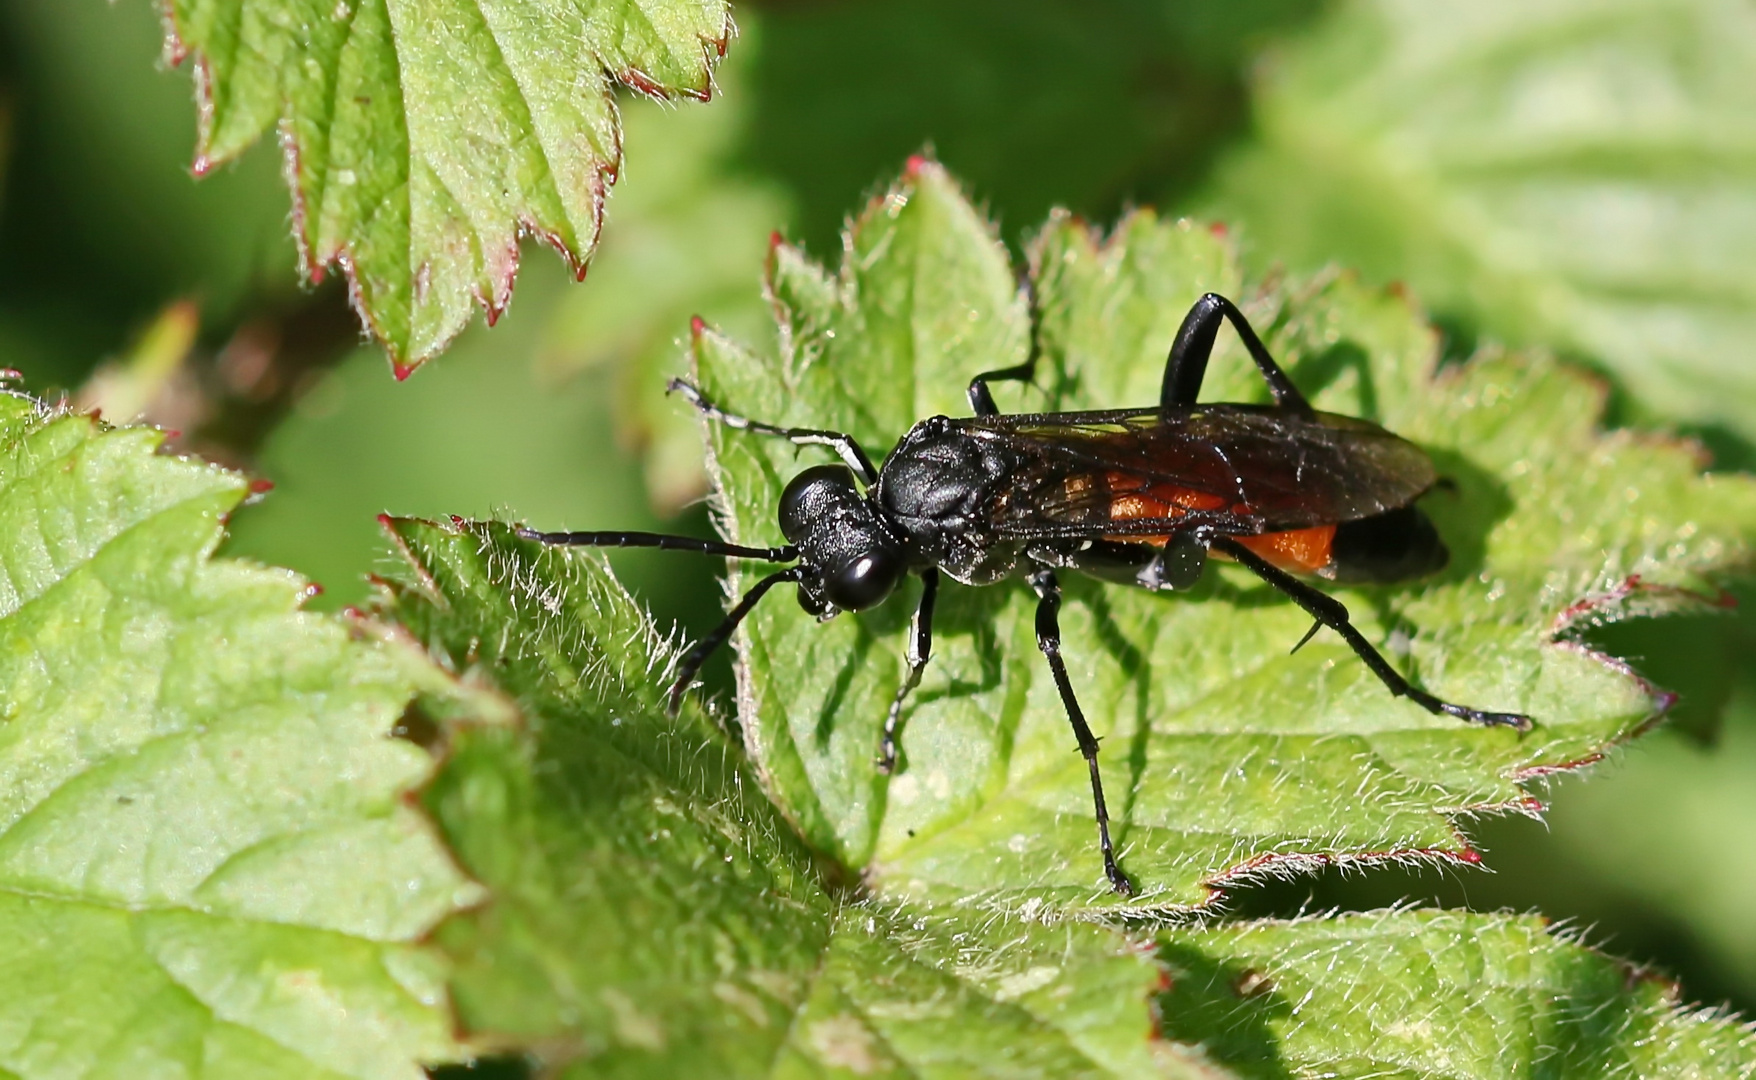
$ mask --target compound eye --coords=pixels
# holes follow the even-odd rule
[[[826,596],[836,607],[853,611],[865,610],[876,606],[889,596],[899,582],[904,570],[901,559],[888,551],[876,550],[864,554],[827,576],[824,583]]]

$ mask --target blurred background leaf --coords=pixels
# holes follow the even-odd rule
[[[1604,366],[1622,381],[1630,414],[1725,427],[1720,440],[1750,446],[1756,425],[1756,277],[1748,257],[1756,238],[1756,7],[1723,0],[1567,0],[1535,6],[1503,2],[1436,7],[1416,0],[1370,0],[1341,8],[1321,31],[1274,54],[1258,87],[1258,139],[1229,157],[1210,179],[1210,206],[1247,224],[1261,258],[1312,266],[1338,261],[1379,277],[1406,279],[1438,314],[1469,333],[1562,349]]]
[[[1487,239],[1513,237],[1572,292],[1597,296],[1610,269],[1661,298],[1698,281],[1717,311],[1749,311],[1747,264],[1749,165],[1749,64],[1728,74],[1751,16],[1747,3],[1647,0],[1592,7],[1557,31],[1519,35],[1515,52],[1488,55],[1507,78],[1436,68],[1420,97],[1415,65],[1445,50],[1386,51],[1385,5],[1295,0],[1096,0],[1080,5],[990,0],[772,0],[744,8],[714,104],[676,109],[624,100],[629,162],[590,281],[575,288],[554,258],[533,258],[516,307],[497,330],[469,329],[448,358],[395,387],[334,286],[301,293],[276,154],[265,146],[193,183],[194,127],[187,74],[157,71],[160,34],[152,4],[87,0],[16,0],[0,7],[0,162],[0,365],[24,369],[33,386],[79,390],[99,361],[129,355],[158,317],[184,298],[199,303],[201,324],[184,363],[206,419],[171,424],[205,454],[248,464],[280,486],[273,500],[237,515],[235,550],[294,567],[324,581],[329,605],[360,599],[375,556],[373,514],[507,511],[545,527],[708,528],[700,508],[660,523],[648,506],[675,507],[700,487],[692,421],[655,391],[664,370],[680,370],[688,314],[698,312],[742,338],[767,317],[757,289],[766,234],[777,227],[833,264],[841,219],[926,144],[1017,239],[1057,203],[1106,223],[1131,200],[1184,212],[1218,206],[1263,261],[1357,263],[1375,280],[1408,279],[1466,348],[1477,334],[1547,344],[1617,375],[1625,417],[1702,429],[1725,465],[1746,467],[1756,392],[1740,381],[1756,334],[1695,321],[1701,304],[1679,304],[1660,373],[1568,329],[1580,306],[1487,308],[1505,268],[1428,242],[1461,197]],[[1291,914],[1303,903],[1364,905],[1405,895],[1584,919],[1610,949],[1682,974],[1684,995],[1756,1009],[1756,957],[1742,941],[1755,872],[1756,624],[1740,613],[1605,628],[1606,643],[1681,696],[1676,720],[1583,782],[1557,786],[1551,828],[1515,819],[1477,826],[1491,873],[1444,876],[1386,869],[1345,881],[1329,875],[1235,897],[1238,909]],[[1515,134],[1560,148],[1604,139],[1606,112],[1639,107],[1649,145],[1700,136],[1692,152],[1536,161],[1556,183],[1623,177],[1576,209],[1653,230],[1607,234],[1569,252],[1563,215],[1533,216],[1512,195],[1519,158],[1439,170],[1437,188],[1378,188],[1371,227],[1325,211],[1336,192],[1310,160],[1289,157],[1281,124],[1306,110],[1325,117],[1389,55],[1407,82],[1371,84],[1406,101],[1358,101],[1361,119],[1323,130],[1369,150],[1413,124],[1430,142],[1397,150],[1434,170],[1438,150],[1511,149],[1483,125],[1518,100]],[[712,565],[631,552],[616,563],[660,617],[700,629],[718,618]],[[1425,19],[1530,19],[1531,5],[1487,0],[1420,12]],[[1644,388],[1660,376],[1693,388],[1697,369],[1719,421]],[[1688,196],[1670,217],[1633,215],[1646,178]],[[1600,271],[1580,256],[1627,236]],[[1351,40],[1360,73],[1334,67]],[[1448,24],[1402,25],[1420,40]],[[1508,95],[1545,84],[1570,93]],[[1447,111],[1406,118],[1435,99]],[[1448,116],[1474,119],[1447,138]]]

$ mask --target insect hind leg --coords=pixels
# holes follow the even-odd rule
[[[785,439],[797,445],[819,445],[829,447],[869,485],[876,481],[878,473],[869,456],[853,437],[844,433],[826,430],[782,427],[727,412],[712,402],[694,385],[680,378],[672,378],[667,385],[667,393],[679,393],[706,418],[733,428]]]
[[[1531,729],[1532,721],[1522,714],[1486,711],[1447,702],[1409,683],[1351,623],[1346,607],[1341,602],[1275,567],[1235,540],[1218,538],[1212,545],[1243,565],[1302,608],[1320,624],[1336,631],[1393,695],[1406,697],[1433,714],[1444,714],[1485,726],[1507,726],[1522,731]],[[1300,647],[1310,638],[1308,633],[1300,642]]]
[[[1229,319],[1263,377],[1277,405],[1304,418],[1315,416],[1312,407],[1270,354],[1243,314],[1231,300],[1210,291],[1203,295],[1191,308],[1183,320],[1168,356],[1161,394],[1161,409],[1185,408],[1195,405],[1221,324]]]

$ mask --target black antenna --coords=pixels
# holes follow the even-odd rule
[[[553,546],[609,547],[619,548],[645,547],[772,562],[791,562],[799,556],[793,545],[765,548],[751,547],[683,536],[637,532],[540,532],[519,526],[515,531],[519,537]]]
[[[691,648],[679,665],[677,677],[669,691],[667,713],[674,717],[678,712],[682,696],[689,688],[703,663],[717,648],[728,640],[741,622],[772,587],[783,582],[798,582],[803,575],[803,568],[793,567],[773,573],[762,579],[747,592],[717,628]]]

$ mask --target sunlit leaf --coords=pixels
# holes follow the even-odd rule
[[[290,573],[210,558],[225,518],[247,495],[247,481],[233,472],[153,453],[163,434],[150,429],[114,429],[6,393],[0,402],[0,784],[0,1073],[22,1077],[94,1076],[421,1077],[420,1064],[457,1056],[444,1008],[443,966],[416,941],[449,911],[480,897],[435,842],[427,822],[402,797],[432,769],[423,749],[388,737],[414,688],[405,652],[359,639],[339,620],[300,611],[305,586]]]
[[[466,868],[493,891],[493,902],[442,925],[435,939],[454,959],[453,994],[466,1030],[487,1044],[527,1048],[574,1076],[678,1076],[969,1075],[1084,1077],[1180,1075],[1183,1055],[1153,1040],[1148,1004],[1160,971],[1150,952],[1122,934],[1092,926],[998,921],[978,912],[904,912],[850,898],[848,881],[828,888],[808,853],[767,800],[736,747],[693,705],[674,721],[663,717],[665,673],[673,657],[631,600],[593,558],[540,549],[497,525],[446,527],[403,519],[390,526],[411,564],[386,586],[385,607],[459,677],[458,688],[434,704],[469,719],[453,730],[445,763],[425,799]]]
[[[347,273],[360,314],[402,372],[435,354],[463,327],[476,303],[495,318],[510,301],[521,236],[536,236],[557,249],[582,275],[598,235],[606,192],[620,167],[620,131],[612,92],[618,83],[661,98],[710,96],[712,64],[732,32],[724,0],[620,0],[592,5],[410,0],[171,0],[168,9],[172,58],[195,54],[200,115],[197,173],[233,157],[277,125],[293,190],[294,230],[307,274],[318,279],[332,263]]]
[[[1525,1075],[1590,1078],[1613,1076],[1748,1077],[1756,1068],[1756,1039],[1747,1028],[1709,1011],[1681,1009],[1673,985],[1554,934],[1536,918],[1439,911],[1401,911],[1167,932],[1162,940],[1172,988],[1159,999],[1167,1037],[1199,1042],[1212,1059],[1246,1077],[1443,1077],[1468,1080]]]
[[[1300,611],[1237,568],[1220,568],[1187,596],[1161,596],[1071,579],[1061,623],[1075,687],[1105,747],[1101,758],[1124,867],[1149,905],[1199,903],[1216,884],[1333,860],[1414,856],[1475,860],[1456,828],[1458,811],[1536,806],[1520,779],[1592,759],[1655,714],[1655,691],[1566,635],[1581,624],[1688,603],[1707,571],[1736,562],[1756,517],[1756,487],[1742,477],[1699,477],[1697,455],[1685,445],[1595,429],[1603,394],[1596,384],[1543,358],[1490,354],[1436,373],[1436,340],[1406,299],[1333,275],[1305,284],[1256,287],[1244,299],[1259,328],[1320,407],[1371,417],[1428,448],[1451,486],[1423,500],[1454,553],[1448,570],[1428,583],[1342,593],[1362,631],[1426,688],[1448,699],[1535,716],[1533,733],[1472,727],[1392,698],[1334,635],[1321,634],[1295,656],[1286,655],[1310,625]],[[739,694],[746,741],[784,808],[812,844],[888,892],[1075,907],[1117,903],[1102,881],[1086,773],[1034,640],[1032,596],[1018,584],[942,593],[932,665],[906,716],[903,769],[886,779],[871,767],[880,727],[900,676],[905,626],[917,586],[873,612],[820,625],[780,596],[746,623]],[[1026,310],[992,231],[938,167],[922,161],[853,223],[846,266],[832,278],[784,246],[772,256],[770,285],[780,323],[779,349],[752,354],[709,330],[696,336],[703,387],[731,410],[775,422],[850,431],[877,457],[919,417],[967,412],[961,393],[970,375],[1024,359]],[[1002,409],[1119,407],[1155,401],[1166,349],[1185,310],[1204,289],[1241,294],[1232,248],[1208,230],[1136,213],[1103,242],[1077,220],[1052,220],[1034,251],[1046,360],[1031,389],[1001,389]],[[712,435],[730,535],[750,543],[775,543],[778,492],[807,456],[779,441],[721,429]],[[1261,399],[1254,369],[1229,345],[1214,357],[1206,400]]]

